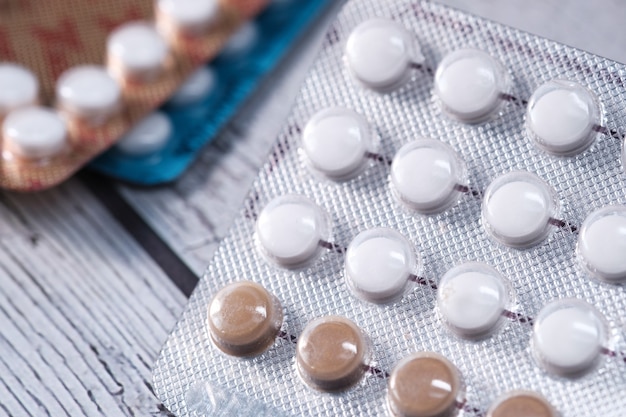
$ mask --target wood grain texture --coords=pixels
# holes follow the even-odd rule
[[[0,194],[0,415],[17,416],[62,416],[167,415],[151,391],[150,380],[152,363],[186,302],[185,298],[157,266],[79,183],[72,181],[58,189],[34,195]]]

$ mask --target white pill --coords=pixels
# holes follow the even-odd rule
[[[459,265],[447,271],[440,282],[437,297],[439,310],[443,319],[452,331],[463,337],[472,338],[484,336],[492,332],[501,321],[503,312],[509,302],[509,290],[505,280],[496,270],[483,263],[472,262]]]
[[[56,86],[56,95],[58,104],[61,109],[71,114],[95,124],[103,123],[119,110],[121,103],[121,90],[118,84],[108,73],[104,67],[89,65],[84,65],[71,68],[63,73],[57,81]]]
[[[581,227],[578,239],[577,253],[584,267],[596,278],[611,283],[626,283],[626,206],[610,206],[595,211],[588,216]]]
[[[323,210],[308,198],[298,195],[284,195],[273,200],[261,211],[256,224],[256,235],[261,251],[271,260],[281,266],[289,268],[298,268],[314,260],[321,252],[320,241],[324,240],[329,238],[330,228],[329,222]]]
[[[156,0],[156,6],[158,19],[176,31],[192,35],[199,35],[204,33],[216,22],[219,12],[219,2],[216,0]]]
[[[346,252],[344,271],[346,283],[351,291],[357,296],[367,301],[375,303],[387,303],[397,299],[403,295],[410,277],[417,267],[418,260],[412,245],[405,237],[395,230],[386,228],[376,228],[359,233],[350,244]]]
[[[39,88],[39,82],[35,75],[28,69],[20,65],[8,62],[0,62],[0,117],[12,110],[22,107],[35,104],[38,100]]]
[[[137,123],[120,139],[116,145],[117,149],[126,154],[136,156],[145,156],[156,152],[164,148],[172,134],[173,128],[172,124],[169,118],[166,114],[157,111],[150,114]]]
[[[183,106],[199,102],[210,94],[215,87],[216,83],[216,76],[215,71],[208,67],[202,66],[195,71],[187,78],[173,95],[169,98],[169,103],[176,106]]]
[[[529,137],[541,148],[547,152],[557,155],[572,155],[582,152],[592,144],[597,135],[593,127],[600,124],[600,110],[598,102],[592,93],[586,88],[574,82],[562,80],[552,80],[538,87],[531,97],[528,106],[526,117],[526,124]]]
[[[520,248],[529,247],[538,243],[545,239],[553,229],[548,221],[556,215],[557,207],[556,195],[552,188],[537,176],[528,172],[511,172],[495,179],[486,190],[482,205],[482,221],[486,231],[503,244],[508,246]]]
[[[372,149],[372,139],[370,129],[364,117],[354,111],[344,108],[335,107],[322,110],[314,115],[307,123],[304,129],[302,137],[302,149],[305,160],[312,169],[331,179],[338,180],[344,180],[355,177],[367,167],[366,153]]]
[[[221,52],[222,55],[231,56],[238,56],[250,50],[255,43],[258,37],[258,30],[257,25],[253,22],[244,22],[228,40]]]
[[[546,305],[537,316],[533,329],[533,350],[537,361],[549,371],[564,376],[577,376],[593,367],[598,360],[605,341],[607,332],[602,315],[592,306],[582,300],[574,299],[563,299],[554,301]]]
[[[54,109],[38,106],[31,106],[14,110],[6,115],[2,127],[4,150],[18,157],[31,160],[48,158],[60,153],[67,145],[68,138],[65,122]]]
[[[391,168],[391,184],[394,194],[399,200],[410,208],[425,214],[440,212],[455,204],[461,194],[457,187],[465,182],[465,166],[463,162],[449,145],[433,139],[419,139],[401,147],[394,157]]]
[[[435,92],[444,111],[452,117],[467,123],[476,123],[484,121],[489,118],[499,110],[503,102],[499,95],[507,92],[509,82],[507,73],[501,64],[485,52],[475,49],[461,49],[448,54],[438,66],[435,77]]]
[[[157,77],[162,71],[168,56],[168,45],[151,24],[141,21],[134,21],[123,24],[110,33],[107,40],[108,68],[115,76],[124,79],[130,79],[138,81],[150,81]]]
[[[397,88],[404,84],[410,77],[412,63],[422,63],[424,60],[414,35],[399,23],[387,19],[375,18],[363,22],[354,29],[347,40],[346,49],[346,62],[353,76],[366,87],[383,92],[389,91]]]

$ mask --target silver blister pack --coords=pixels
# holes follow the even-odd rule
[[[154,369],[154,387],[161,401],[177,416],[229,415],[342,416],[390,415],[386,403],[388,375],[399,360],[416,351],[438,351],[456,365],[462,375],[464,394],[458,405],[458,416],[484,416],[492,403],[507,391],[522,389],[539,392],[564,416],[623,416],[626,412],[626,297],[624,286],[602,283],[591,278],[575,256],[578,230],[589,213],[604,206],[626,204],[626,177],[621,159],[626,111],[626,66],[612,61],[446,7],[424,1],[351,0],[328,30],[327,39],[267,162],[257,178],[243,208],[191,298],[187,308],[162,351]],[[532,321],[547,303],[565,297],[585,300],[605,316],[608,333],[599,366],[577,379],[555,376],[538,366],[531,347]],[[326,315],[340,315],[351,319],[366,332],[372,347],[370,370],[359,384],[340,394],[321,393],[310,388],[299,378],[295,362],[296,340],[309,320]],[[540,244],[523,250],[507,247],[490,238],[481,221],[481,195],[494,178],[515,170],[531,171],[553,187],[559,203],[558,218],[552,222],[553,232]],[[214,347],[207,329],[207,310],[212,296],[226,284],[244,279],[260,283],[279,299],[285,311],[280,335],[268,351],[251,359],[231,358]],[[421,137],[441,140],[456,150],[467,166],[467,188],[457,203],[440,214],[421,215],[410,212],[391,194],[389,162],[401,146]],[[590,148],[576,156],[558,157],[546,153],[529,140],[525,123],[526,103],[538,86],[552,79],[574,80],[596,94],[601,107],[601,125],[596,126],[597,138]],[[344,283],[344,250],[359,232],[384,226],[400,232],[414,245],[423,265],[409,291],[398,301],[381,306],[357,299]],[[437,308],[437,283],[450,268],[468,261],[480,261],[494,268],[511,283],[512,301],[504,325],[488,337],[472,341],[458,337],[445,326]],[[466,47],[481,49],[504,64],[511,83],[498,114],[481,124],[464,124],[443,113],[433,91],[433,72],[447,53]],[[309,265],[297,270],[279,268],[267,260],[255,242],[255,222],[264,205],[283,194],[301,194],[316,202],[329,215],[333,229],[322,255]],[[344,63],[346,39],[358,24],[373,17],[385,17],[401,23],[415,35],[424,57],[411,72],[411,79],[400,89],[383,94],[369,90],[356,82]],[[367,119],[377,140],[366,169],[352,180],[337,182],[316,176],[303,161],[300,148],[302,131],[311,116],[322,109],[339,106],[353,109]]]

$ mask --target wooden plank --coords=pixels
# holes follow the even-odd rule
[[[128,235],[77,181],[73,181],[57,189],[36,195],[0,194],[0,415],[23,416],[97,416],[166,414],[150,387],[152,363],[186,302],[185,298],[168,278]]]

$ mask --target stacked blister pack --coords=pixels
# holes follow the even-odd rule
[[[626,175],[623,167],[626,66],[427,1],[380,2],[373,0],[355,0],[348,3],[329,30],[326,41],[267,162],[255,182],[238,219],[217,252],[154,367],[154,389],[167,407],[178,416],[238,415],[343,416],[386,415],[402,417],[449,416],[622,416],[626,411],[626,292]]]
[[[95,170],[118,179],[141,185],[154,185],[173,181],[185,171],[198,155],[204,145],[211,141],[271,72],[297,43],[299,39],[324,12],[333,7],[330,0],[283,0],[270,2],[269,6],[253,20],[245,23],[229,40],[220,54],[213,60],[202,66],[191,75],[171,98],[158,110],[149,114],[130,131],[122,137],[115,147],[95,160],[89,167]]]
[[[231,34],[265,7],[268,0],[144,0],[131,3],[119,0],[109,0],[95,3],[88,8],[81,0],[52,0],[36,5],[26,2],[2,2],[0,17],[0,141],[2,157],[0,161],[0,188],[22,191],[36,191],[54,186],[65,180],[94,157],[115,143],[119,137],[150,111],[165,101],[196,68],[217,54]]]

